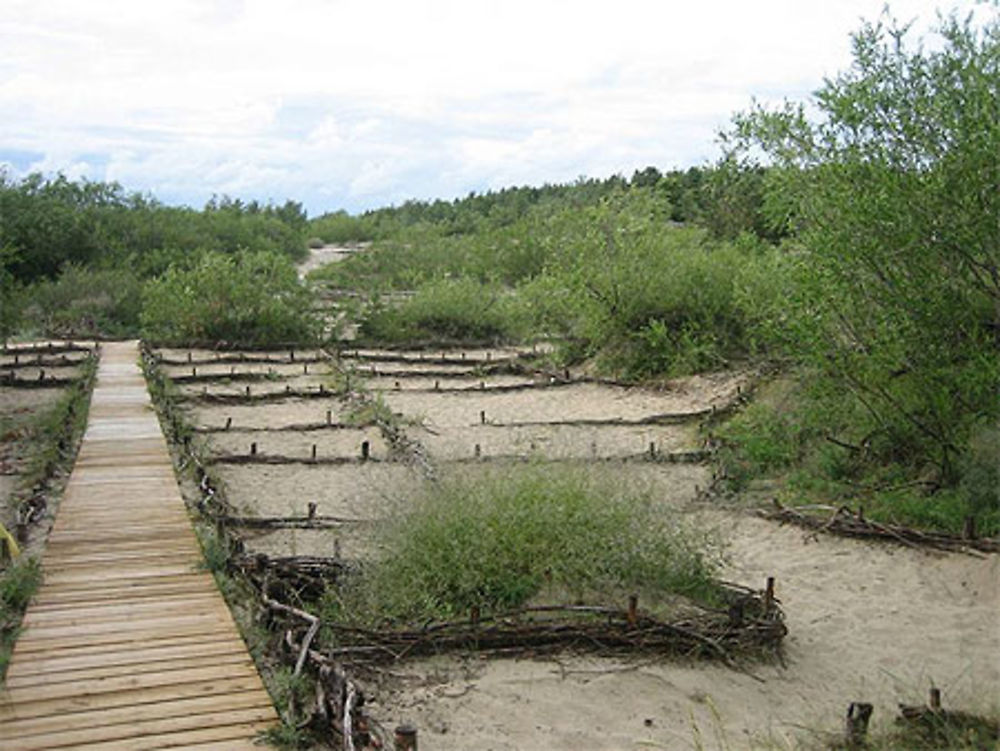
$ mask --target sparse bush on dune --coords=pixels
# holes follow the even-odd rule
[[[541,466],[450,476],[414,499],[384,531],[379,558],[340,596],[329,595],[327,605],[333,617],[366,618],[376,621],[416,621],[467,614],[472,606],[492,611],[516,608],[539,596],[620,601],[628,592],[641,591],[651,608],[678,595],[709,602],[715,594],[713,579],[721,555],[711,536],[654,503],[643,490],[625,487],[606,475]]]
[[[143,292],[142,328],[144,336],[151,340],[164,343],[185,343],[198,342],[229,345],[262,346],[296,342],[313,342],[319,337],[319,323],[312,313],[311,293],[299,282],[294,265],[286,258],[270,252],[229,255],[207,253],[194,268],[171,267],[164,275],[148,283]]]

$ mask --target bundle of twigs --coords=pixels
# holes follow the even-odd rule
[[[59,354],[75,352],[89,353],[98,347],[97,342],[94,342],[93,346],[68,342],[58,344],[51,342],[42,344],[22,345],[5,345],[0,351],[4,356],[35,354]]]
[[[308,355],[298,354],[292,349],[287,357],[274,355],[269,352],[262,354],[230,353],[226,354],[216,353],[214,357],[194,357],[180,358],[168,357],[158,353],[156,356],[158,364],[168,366],[205,366],[223,364],[271,364],[276,365],[322,363],[331,361],[331,356],[325,353]]]
[[[571,648],[583,648],[600,652],[647,651],[718,658],[731,665],[735,654],[777,649],[787,632],[782,611],[771,595],[740,589],[727,592],[731,605],[727,611],[692,607],[693,612],[669,621],[638,611],[636,598],[631,598],[628,609],[591,605],[551,605],[524,607],[513,611],[483,615],[474,607],[468,618],[413,627],[362,628],[336,623],[325,624],[333,641],[325,654],[357,663],[380,662],[453,650],[470,649],[491,653],[534,653]]]
[[[334,398],[339,395],[320,383],[315,389],[293,388],[289,386],[282,390],[253,393],[181,393],[176,396],[177,401],[214,404],[251,404],[258,403],[279,402],[291,399],[325,399]]]
[[[863,509],[853,510],[846,506],[809,506],[811,514],[785,506],[773,498],[773,508],[761,511],[763,517],[786,523],[791,523],[820,532],[826,532],[855,538],[893,541],[911,547],[925,547],[951,552],[960,551],[1000,552],[1000,539],[976,537],[973,525],[967,523],[965,534],[960,536],[943,532],[922,531],[895,524],[874,521],[865,517]],[[817,511],[825,512],[820,516]]]

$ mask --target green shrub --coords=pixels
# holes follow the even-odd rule
[[[94,269],[71,265],[64,268],[57,279],[40,281],[26,289],[22,325],[44,335],[70,338],[104,336],[114,337],[135,336],[138,331],[141,302],[142,282],[131,269]]]
[[[348,595],[351,603],[345,608],[335,595],[327,596],[327,615],[366,613],[368,619],[410,621],[467,614],[473,605],[490,611],[518,607],[544,592],[575,598],[594,597],[622,601],[624,592],[642,591],[655,600],[678,594],[705,601],[714,595],[712,576],[720,559],[717,546],[679,517],[655,506],[647,493],[625,488],[611,477],[544,466],[488,471],[481,476],[455,475],[428,489],[383,534],[382,554]]]
[[[462,341],[509,341],[518,339],[525,327],[522,311],[513,296],[498,285],[482,283],[470,278],[440,280],[426,284],[418,289],[414,296],[395,306],[376,306],[370,309],[362,320],[360,331],[362,337],[387,342],[401,342],[425,339],[440,339]]]
[[[154,341],[165,343],[199,342],[249,346],[265,346],[293,342],[314,342],[319,335],[319,322],[312,316],[312,294],[299,282],[295,268],[287,258],[271,252],[227,254],[206,253],[192,269],[172,265],[164,275],[148,283],[143,292],[142,330],[144,336]]]

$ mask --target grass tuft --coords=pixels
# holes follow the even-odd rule
[[[495,611],[526,605],[534,598],[623,601],[629,592],[642,592],[645,603],[663,602],[678,595],[708,602],[715,593],[712,577],[721,559],[719,547],[703,532],[655,505],[649,493],[623,490],[605,474],[531,465],[515,471],[494,469],[472,477],[468,472],[447,477],[417,498],[410,508],[384,530],[380,555],[350,587],[325,597],[325,616],[338,621],[348,617],[378,623],[444,619],[467,613],[474,606]]]

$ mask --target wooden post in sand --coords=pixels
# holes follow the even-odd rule
[[[637,625],[637,617],[638,595],[634,594],[629,596],[628,605],[627,619],[630,628],[635,628]]]
[[[767,578],[764,599],[764,608],[766,614],[772,609],[774,602],[774,593],[775,579],[773,576]]]
[[[307,507],[308,513],[308,517],[310,520],[315,518],[316,513],[317,509],[317,502],[309,502]]]
[[[939,712],[941,709],[941,690],[935,686],[930,689],[929,703],[930,709],[935,712]]]
[[[970,515],[965,517],[963,528],[963,539],[972,541],[976,539],[976,521],[974,516]]]
[[[861,748],[865,746],[869,722],[873,711],[873,704],[861,702],[852,702],[849,706],[845,723],[845,741],[848,748]]]
[[[417,729],[410,725],[405,724],[398,726],[395,730],[395,735],[394,739],[395,751],[417,751]]]
[[[361,461],[368,461],[370,457],[370,442],[366,440],[361,443]]]

